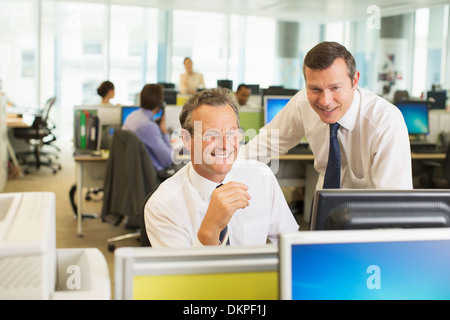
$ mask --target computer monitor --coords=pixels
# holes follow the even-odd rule
[[[264,97],[267,96],[293,96],[299,91],[296,89],[291,89],[285,88],[282,86],[269,86],[268,88],[264,89],[260,89],[261,101],[262,105],[264,105]]]
[[[264,109],[264,125],[268,123],[273,120],[273,119],[278,113],[289,101],[292,97],[293,96],[271,96],[267,95],[269,96],[264,96],[264,104],[263,102]]]
[[[164,97],[164,101],[166,105],[176,105],[177,103],[177,92],[175,89],[169,88],[165,88],[163,89]]]
[[[221,79],[223,80],[217,80],[217,87],[226,88],[230,90],[233,90],[233,81],[231,80],[225,79]]]
[[[173,83],[169,83],[159,82],[158,84],[162,85],[164,89],[165,88],[170,89],[175,89],[175,84]]]
[[[427,99],[430,104],[430,108],[433,109],[441,109],[445,110],[446,108],[446,100],[447,102],[446,90],[441,90],[443,91],[428,91],[427,94]]]
[[[132,247],[115,249],[115,282],[115,299],[174,300],[275,300],[279,298],[278,289],[278,245],[264,245],[262,246],[246,246],[171,248]]]
[[[260,93],[260,88],[259,84],[247,84],[247,85],[251,90],[251,94],[254,95],[259,95]]]
[[[411,190],[367,190],[345,189],[323,189],[316,190],[310,222],[310,230],[341,230],[364,229],[397,228],[421,228],[450,227],[450,190],[415,189]]]
[[[121,116],[121,124],[123,125],[126,119],[129,115],[130,114],[134,111],[139,109],[141,107],[137,106],[124,106],[122,107]]]
[[[306,300],[310,299],[321,300],[379,300],[450,299],[450,255],[446,254],[450,249],[450,228],[439,229],[400,229],[378,230],[328,231],[300,232],[281,235],[279,244],[280,262],[280,299]]]
[[[427,101],[404,101],[396,104],[396,105],[402,113],[409,133],[411,135],[425,135],[429,134],[429,112],[428,114],[429,105]]]

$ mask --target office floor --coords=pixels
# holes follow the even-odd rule
[[[17,192],[47,191],[55,193],[56,203],[56,244],[57,248],[97,248],[103,253],[108,265],[111,282],[112,298],[114,298],[114,253],[108,250],[107,239],[113,237],[131,232],[123,227],[123,223],[116,227],[106,223],[102,222],[100,218],[92,219],[84,219],[82,225],[83,237],[77,237],[77,223],[70,203],[69,194],[70,189],[75,182],[75,163],[72,157],[72,141],[59,141],[58,145],[61,149],[59,160],[62,168],[57,174],[53,174],[48,168],[42,168],[38,171],[33,168],[30,173],[20,178],[9,179],[2,193]],[[89,201],[85,201],[83,209],[87,213],[95,213],[100,214],[102,205],[100,194],[98,198]],[[139,242],[135,239],[128,239],[117,244],[117,247],[128,246],[139,246]],[[300,213],[294,215],[304,230],[306,224],[302,222]]]

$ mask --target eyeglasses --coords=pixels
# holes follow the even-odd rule
[[[210,142],[219,141],[223,139],[223,135],[222,134],[219,130],[211,129],[206,131],[203,135],[203,136],[195,132],[193,132],[193,134],[199,137],[204,141],[209,143]],[[229,129],[225,131],[225,136],[228,142],[229,141],[235,141],[235,139],[240,142],[244,139],[244,134],[243,129]]]

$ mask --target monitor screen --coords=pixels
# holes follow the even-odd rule
[[[450,190],[415,189],[411,190],[364,190],[324,189],[317,190],[314,198],[313,209],[310,221],[310,230],[341,230],[387,228],[421,228],[450,227]]]
[[[427,101],[404,101],[396,104],[402,113],[409,133],[410,135],[414,135],[429,134],[429,121],[428,108],[429,106]]]
[[[273,119],[278,113],[289,101],[292,97],[293,96],[264,96],[264,124],[266,124],[273,120]]]
[[[450,251],[450,231],[447,227],[439,229],[408,229],[300,232],[293,234],[282,234],[279,242],[280,264],[280,299],[307,300],[311,299],[322,300],[377,300],[450,299],[450,255],[442,253]]]
[[[131,113],[134,111],[139,109],[141,107],[137,106],[123,106],[122,109],[121,120],[121,124],[123,125],[126,119],[129,115]]]
[[[427,99],[430,103],[430,108],[433,109],[441,109],[445,110],[446,108],[446,103],[447,97],[446,93],[448,93],[444,90],[440,91],[428,91],[427,94]]]

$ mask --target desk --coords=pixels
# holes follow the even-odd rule
[[[8,115],[6,119],[6,121],[7,127],[12,128],[30,128],[34,120],[34,117],[30,116],[14,116]]]
[[[76,174],[77,196],[77,235],[82,238],[82,220],[83,188],[85,185],[85,177],[89,179],[89,186],[103,187],[103,183],[106,166],[109,154],[102,152],[100,156],[84,155],[75,155],[74,159],[76,163]],[[86,165],[90,169],[88,171]]]
[[[411,156],[412,160],[443,160],[446,158],[446,154],[444,153],[412,153]]]
[[[83,195],[82,191],[85,186],[85,176],[90,180],[89,186],[103,187],[103,180],[109,153],[103,151],[100,156],[82,155],[73,156],[76,163],[77,205],[77,232],[78,236],[82,236],[82,211]],[[282,161],[307,161],[306,170],[304,204],[304,218],[306,222],[309,222],[309,218],[311,207],[311,205],[317,181],[318,175],[313,166],[314,154],[286,154],[273,158]],[[412,160],[441,160],[445,159],[446,155],[445,153],[431,153],[427,154],[423,153],[412,153]],[[191,159],[187,154],[178,159],[184,161],[188,161]],[[86,170],[86,166],[89,166],[90,170]],[[89,173],[95,173],[94,177]]]
[[[308,223],[310,219],[311,207],[318,178],[318,174],[315,170],[312,162],[314,159],[314,154],[286,154],[273,158],[282,161],[304,161],[311,162],[306,164],[306,173],[304,181],[299,182],[302,179],[280,179],[279,181],[280,185],[286,186],[287,185],[304,186],[305,190],[304,191],[303,219]],[[411,153],[411,160],[445,160],[446,154],[444,153]]]

